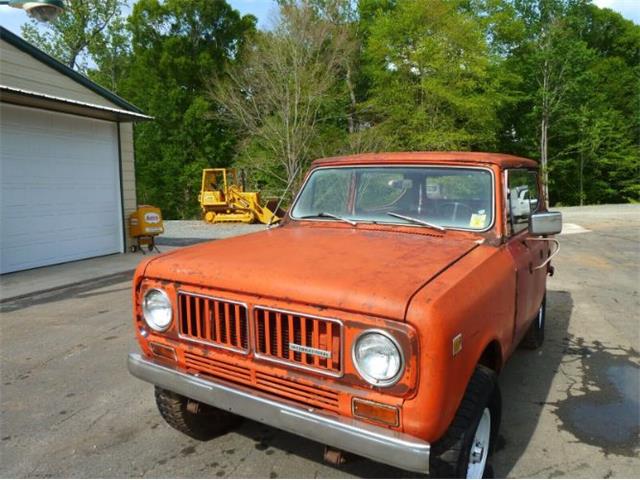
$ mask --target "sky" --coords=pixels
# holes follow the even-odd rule
[[[227,0],[232,6],[243,14],[252,14],[258,18],[260,28],[266,28],[270,23],[270,18],[276,8],[276,4],[274,0]],[[23,10],[18,9],[5,6],[0,6],[0,25],[8,29],[17,34],[20,34],[21,27],[24,23],[28,23],[29,18]],[[136,2],[134,0],[128,0],[130,5]]]
[[[269,26],[271,17],[276,8],[274,0],[229,0],[230,4],[244,14],[250,13],[256,16],[259,20],[258,27],[265,28]],[[609,8],[620,13],[626,18],[631,20],[640,25],[640,0],[593,0],[593,3],[602,8]],[[20,26],[28,21],[28,17],[24,11],[6,6],[0,6],[0,25],[4,26],[15,33],[20,34]],[[136,0],[128,0],[132,3]]]

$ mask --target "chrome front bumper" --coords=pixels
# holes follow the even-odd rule
[[[355,453],[364,457],[413,472],[428,473],[429,467],[430,443],[402,433],[344,417],[332,416],[301,407],[291,402],[266,395],[247,388],[217,380],[214,382],[167,367],[146,359],[139,354],[131,353],[128,358],[128,367],[131,374],[138,378],[187,397],[254,420],[316,441],[336,448]]]

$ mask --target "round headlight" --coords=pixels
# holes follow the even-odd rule
[[[365,331],[356,341],[353,348],[353,360],[358,373],[368,382],[374,385],[380,386],[391,385],[399,378],[403,368],[403,358],[399,347],[395,339],[385,332],[379,331]]]
[[[167,329],[171,323],[172,317],[172,306],[169,297],[163,290],[157,289],[149,289],[144,295],[142,308],[145,321],[153,330],[159,331],[163,331]]]

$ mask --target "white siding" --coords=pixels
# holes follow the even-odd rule
[[[115,108],[121,108],[100,95],[87,88],[3,40],[0,40],[0,84],[21,89],[104,106]]]

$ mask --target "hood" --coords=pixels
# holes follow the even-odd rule
[[[452,235],[434,236],[387,231],[329,227],[287,226],[234,238],[210,242],[178,250],[156,258],[149,263],[144,276],[168,280],[183,284],[193,284],[224,290],[327,308],[332,308],[400,320],[404,320],[407,303],[417,290],[476,246],[473,239],[456,237]]]

